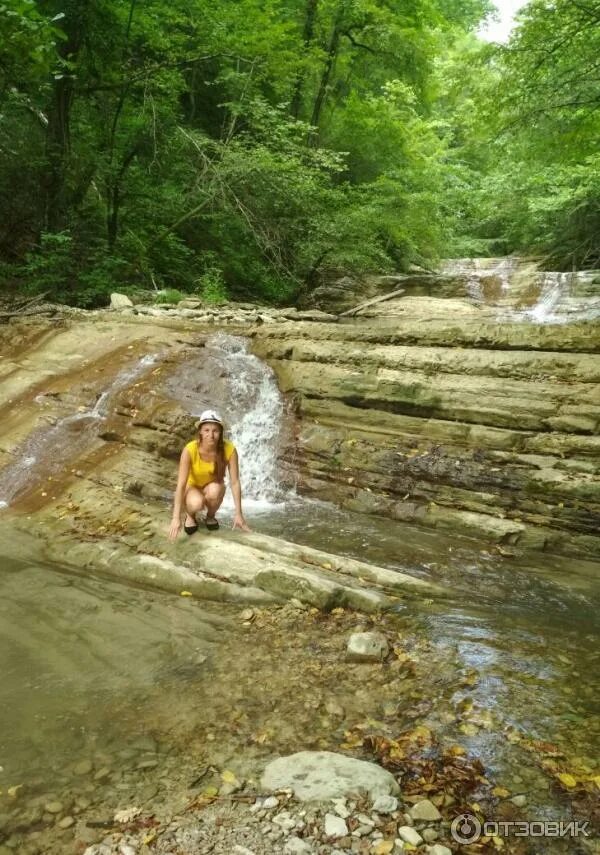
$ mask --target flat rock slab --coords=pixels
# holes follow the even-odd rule
[[[364,791],[373,799],[383,795],[399,794],[399,785],[391,774],[376,764],[328,751],[304,751],[276,759],[267,765],[261,779],[261,785],[264,790],[271,791],[283,789],[292,789],[296,798],[302,801],[318,801],[349,796]]]

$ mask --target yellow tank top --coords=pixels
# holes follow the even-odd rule
[[[190,455],[191,463],[190,470],[187,482],[187,486],[203,487],[214,480],[215,470],[216,463],[205,461],[200,457],[197,440],[191,440],[185,447]],[[234,444],[224,438],[224,455],[226,464],[235,450]]]

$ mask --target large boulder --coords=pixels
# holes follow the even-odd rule
[[[133,303],[128,296],[117,292],[112,292],[110,299],[110,307],[113,309],[121,309],[133,307]]]
[[[376,764],[328,751],[304,751],[278,758],[267,765],[261,780],[263,790],[272,791],[283,789],[291,789],[298,800],[305,801],[318,801],[349,796],[364,791],[372,800],[382,795],[393,795],[399,793],[399,785],[391,774]]]

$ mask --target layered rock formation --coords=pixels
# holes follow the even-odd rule
[[[340,319],[324,314],[230,306],[221,311],[186,308],[177,310],[130,308],[120,315],[101,313],[60,321],[9,325],[0,385],[4,431],[0,462],[6,473],[14,460],[31,454],[28,444],[61,420],[70,425],[68,461],[57,454],[59,473],[37,461],[31,472],[49,484],[31,489],[20,505],[51,516],[47,503],[67,497],[88,509],[80,518],[89,532],[100,528],[106,509],[127,499],[123,514],[134,519],[131,501],[144,518],[139,531],[152,530],[159,540],[150,550],[172,564],[172,557],[152,520],[159,508],[163,515],[172,487],[174,462],[194,423],[184,406],[176,405],[160,382],[220,327],[251,338],[254,351],[274,368],[282,392],[295,404],[297,442],[288,447],[287,468],[298,473],[300,490],[358,512],[373,513],[435,529],[490,538],[502,548],[521,547],[581,558],[600,556],[600,337],[597,321],[543,324],[499,317],[496,308],[453,297],[404,296],[364,308],[357,317]],[[281,575],[260,576],[273,596],[295,596]],[[258,549],[277,553],[293,578],[298,561],[265,541]],[[150,353],[157,358],[137,376],[126,371]],[[115,393],[106,413],[99,419],[105,389],[116,382]],[[210,378],[211,395],[219,392],[219,377]],[[207,555],[195,569],[214,561]],[[155,510],[140,511],[141,500]],[[59,513],[68,516],[68,503]]]
[[[466,300],[408,296],[371,306],[357,318],[336,323],[269,324],[253,330],[254,351],[272,365],[284,393],[294,396],[297,406],[304,490],[352,509],[440,528],[481,535],[508,544],[582,557],[600,556],[600,337],[598,323],[537,324],[500,320],[495,312]]]
[[[368,612],[386,608],[401,595],[432,596],[438,589],[425,581],[358,561],[353,561],[263,535],[221,531],[217,537],[203,534],[169,543],[167,535],[180,448],[194,435],[195,418],[169,395],[170,379],[179,366],[194,366],[187,379],[190,399],[207,387],[215,391],[219,381],[215,376],[203,377],[192,359],[204,345],[208,331],[189,330],[179,320],[177,329],[100,315],[49,327],[45,324],[15,324],[5,330],[3,374],[0,378],[0,409],[4,427],[0,453],[0,498],[11,506],[0,513],[0,555],[110,574],[127,581],[212,600],[267,604],[292,599],[326,610],[343,605]]]

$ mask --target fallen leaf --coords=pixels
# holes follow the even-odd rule
[[[575,788],[577,785],[577,781],[575,777],[568,773],[561,773],[556,776],[562,785],[569,789]]]

